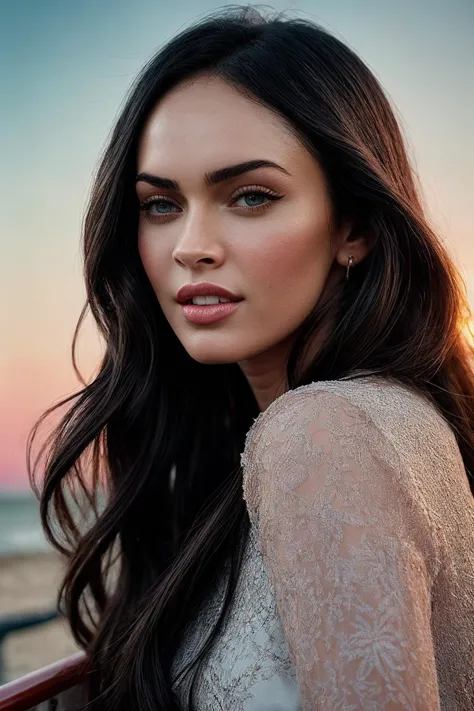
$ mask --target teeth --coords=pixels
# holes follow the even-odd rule
[[[192,303],[198,305],[208,305],[222,303],[229,303],[230,300],[222,297],[212,296],[197,296],[192,298]]]

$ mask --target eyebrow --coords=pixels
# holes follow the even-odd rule
[[[287,170],[278,164],[269,160],[260,159],[253,160],[222,168],[205,174],[205,181],[206,185],[211,186],[231,179],[250,171],[265,167],[270,167],[281,171],[289,175],[291,175]],[[136,176],[136,183],[141,181],[146,182],[156,187],[168,189],[173,189],[179,191],[180,187],[178,182],[167,178],[152,175],[143,171]]]

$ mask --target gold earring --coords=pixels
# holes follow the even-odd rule
[[[349,278],[349,272],[351,267],[354,266],[355,262],[354,257],[353,255],[350,255],[348,259],[348,263],[346,273],[346,280],[350,279]]]

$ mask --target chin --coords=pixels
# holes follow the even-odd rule
[[[211,365],[235,363],[248,358],[254,353],[250,347],[242,347],[242,344],[230,343],[205,343],[204,338],[202,343],[187,343],[183,339],[182,344],[190,357],[197,362],[207,365]],[[220,337],[216,334],[215,338],[217,341]]]
[[[232,363],[236,362],[237,360],[234,354],[226,354],[212,350],[200,351],[197,349],[186,349],[190,357],[197,362],[206,365],[214,365]]]

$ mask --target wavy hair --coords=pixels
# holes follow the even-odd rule
[[[28,472],[39,501],[44,530],[52,545],[68,558],[58,602],[77,642],[89,655],[88,706],[93,711],[174,711],[180,708],[171,688],[171,665],[185,627],[219,575],[225,575],[226,593],[222,612],[186,673],[194,672],[217,634],[231,604],[250,523],[243,498],[240,456],[248,429],[260,408],[238,364],[202,365],[190,358],[164,317],[140,260],[137,246],[138,208],[135,187],[137,147],[147,116],[168,90],[201,72],[218,76],[283,118],[323,168],[338,221],[350,216],[370,242],[370,253],[328,303],[318,303],[297,331],[288,362],[287,376],[290,389],[313,381],[338,379],[360,369],[391,377],[421,392],[435,404],[455,433],[473,493],[474,450],[472,349],[463,329],[469,315],[465,286],[450,256],[426,218],[399,126],[380,84],[360,58],[341,41],[311,21],[261,13],[254,7],[228,7],[211,14],[175,36],[144,66],[131,87],[98,168],[83,225],[84,278],[88,295],[74,334],[71,357],[77,373],[74,344],[88,308],[106,344],[97,375],[79,391],[45,411],[32,428],[27,443]],[[43,419],[64,405],[68,407],[32,465],[32,445]],[[332,324],[322,346],[309,360],[305,357],[315,336],[328,323]],[[46,454],[40,486],[37,474],[42,455]],[[86,527],[82,519],[95,512]]]

